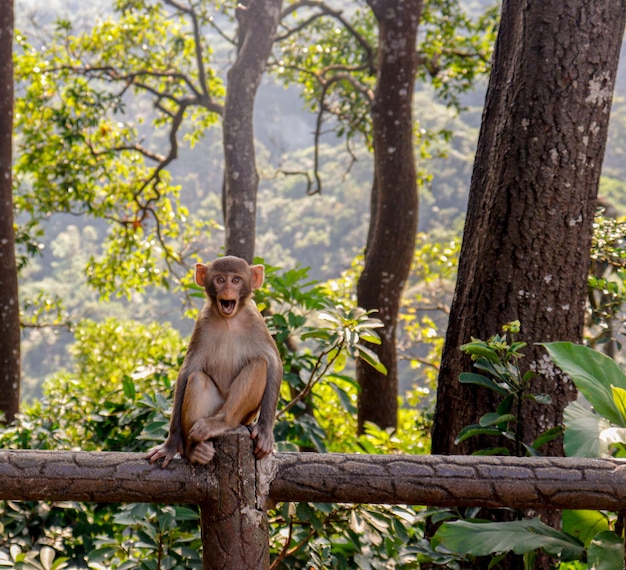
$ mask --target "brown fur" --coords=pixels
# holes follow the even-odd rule
[[[205,288],[207,301],[198,318],[177,380],[169,435],[166,441],[149,452],[147,458],[152,462],[164,458],[162,467],[166,467],[177,452],[193,463],[209,463],[215,452],[211,439],[241,424],[250,424],[258,416],[258,421],[250,434],[256,441],[254,452],[258,459],[270,453],[273,446],[273,427],[282,374],[282,364],[274,342],[261,316],[251,298],[253,289],[260,287],[263,281],[263,265],[251,266],[239,257],[227,256],[208,265],[200,264],[196,265],[196,282]]]

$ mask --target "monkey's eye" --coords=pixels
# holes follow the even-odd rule
[[[233,276],[232,282],[236,284],[238,284],[241,280],[241,278],[237,276],[235,276],[234,278]]]
[[[220,276],[216,277],[216,282],[220,284],[223,284],[225,282],[225,278],[223,276]]]

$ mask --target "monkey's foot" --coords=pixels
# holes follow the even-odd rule
[[[223,420],[222,418],[217,418],[203,418],[195,422],[189,432],[188,437],[191,442],[196,442],[200,444],[218,436],[228,431],[229,427]]]
[[[213,458],[215,454],[215,447],[211,441],[204,441],[196,444],[193,448],[188,455],[188,459],[191,463],[196,464],[208,464]]]

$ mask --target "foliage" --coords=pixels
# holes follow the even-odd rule
[[[565,561],[579,559],[584,549],[580,541],[569,535],[555,530],[543,523],[538,519],[514,521],[506,523],[493,523],[462,520],[445,523],[437,533],[433,540],[434,545],[443,544],[452,551],[465,553],[474,556],[484,556],[496,552],[503,552],[512,550],[517,554],[525,554],[542,548],[552,556],[560,558]]]
[[[425,2],[422,24],[423,31],[420,52],[422,65],[419,70],[423,78],[429,76],[439,95],[450,104],[456,107],[461,107],[460,95],[470,89],[481,75],[486,75],[489,71],[493,47],[499,19],[499,5],[495,4],[480,13],[477,18],[472,18],[467,9],[460,1],[437,0]]]
[[[491,523],[472,518],[445,522],[438,530],[431,541],[435,549],[441,547],[464,556],[486,556],[511,551],[524,557],[524,567],[530,570],[534,567],[534,552],[540,549],[560,560],[562,569],[581,568],[615,570],[623,568],[624,548],[622,538],[611,529],[613,517],[597,511],[563,511],[563,531],[554,530],[537,519]],[[553,363],[570,378],[588,401],[588,407],[574,400],[564,411],[564,447],[567,456],[598,457],[612,452],[618,456],[623,456],[626,449],[626,375],[612,359],[590,348],[568,342],[551,342],[544,345]],[[491,344],[478,341],[470,342],[471,354],[478,359],[483,359],[483,369],[497,370],[499,377],[509,385],[511,377],[518,377],[515,366],[503,368],[501,364],[520,357],[518,352],[523,346],[508,345],[500,338],[492,337]],[[494,382],[488,377],[473,378],[472,383],[485,386],[499,393],[503,388],[504,382]],[[584,561],[584,565],[568,566],[567,561]]]
[[[139,2],[118,2],[116,19],[101,20],[89,33],[75,33],[68,21],[57,20],[55,33],[42,49],[37,49],[21,34],[17,34],[16,80],[19,94],[15,110],[18,147],[15,175],[17,187],[16,208],[25,221],[23,266],[27,254],[36,251],[36,243],[27,236],[39,233],[39,221],[51,213],[66,212],[111,220],[102,257],[92,259],[88,267],[89,282],[107,295],[135,290],[144,291],[148,284],[167,286],[177,278],[177,267],[193,254],[203,232],[209,233],[212,223],[194,221],[180,201],[180,187],[174,185],[166,168],[178,153],[177,132],[184,118],[190,120],[185,137],[193,144],[215,120],[220,107],[212,99],[220,100],[224,89],[210,67],[210,50],[195,44],[200,39],[189,31],[192,26],[181,11],[167,12],[161,3]],[[136,110],[152,99],[156,110],[146,122],[145,112]],[[169,151],[164,153],[157,147],[166,135],[169,127]],[[126,115],[131,92],[138,98],[133,101],[134,118]],[[146,132],[158,143],[151,147],[143,143]]]
[[[26,407],[18,422],[0,433],[0,446],[10,448],[65,449],[142,451],[165,438],[169,421],[169,400],[185,343],[167,323],[145,325],[111,318],[99,323],[87,320],[76,324],[76,342],[72,350],[74,368],[56,375],[46,383],[43,399]],[[328,435],[336,415],[353,416],[356,385],[345,370],[355,356],[373,357],[362,348],[361,340],[374,341],[378,321],[337,298],[335,302],[322,287],[308,278],[307,269],[282,271],[268,266],[266,284],[258,293],[258,306],[267,313],[267,322],[278,341],[285,364],[285,378],[275,434],[281,448],[309,447],[326,451],[329,441],[335,451],[402,452],[422,449],[406,415],[407,443],[392,434],[372,427],[355,443],[353,432],[335,441]],[[36,567],[40,558],[59,564],[80,565],[95,568],[148,568],[201,567],[198,555],[200,540],[196,508],[134,504],[125,506],[70,503],[57,504],[0,502],[0,522],[4,538],[0,540],[0,565],[3,560],[30,560],[28,568]],[[374,567],[411,567],[424,525],[418,508],[404,507],[286,504],[271,512],[273,550],[277,568],[327,568],[330,560],[338,568],[362,565],[375,558]]]
[[[520,352],[527,344],[523,342],[515,342],[515,336],[520,330],[520,321],[513,321],[503,327],[503,336],[495,335],[487,341],[474,339],[460,348],[472,357],[474,367],[482,372],[486,372],[488,376],[478,373],[461,373],[459,380],[462,383],[477,385],[493,391],[503,398],[497,409],[482,416],[477,424],[467,426],[461,430],[456,439],[457,443],[469,438],[482,435],[502,437],[514,442],[514,452],[517,457],[524,454],[538,455],[538,449],[544,444],[561,435],[561,430],[557,427],[544,433],[532,443],[526,443],[522,441],[524,415],[522,408],[524,400],[532,400],[541,404],[551,404],[551,397],[546,394],[534,394],[529,391],[529,384],[536,373],[529,371],[522,375],[519,365],[519,359],[524,355]],[[490,454],[507,455],[511,452],[505,445],[481,450],[477,454]],[[510,345],[506,337],[507,332],[511,337]]]
[[[614,356],[616,350],[621,350],[621,343],[617,340],[624,331],[624,317],[621,310],[626,300],[626,245],[625,241],[626,231],[626,222],[605,216],[599,211],[595,219],[591,250],[591,267],[588,282],[588,310],[587,326],[590,346],[604,349],[609,355]]]
[[[340,138],[345,138],[348,153],[354,162],[356,158],[352,146],[364,141],[368,148],[372,148],[371,106],[373,102],[376,73],[378,69],[376,28],[373,13],[355,1],[337,11],[330,2],[287,7],[282,23],[284,30],[279,36],[270,70],[287,84],[297,83],[303,86],[301,93],[307,107],[316,114],[312,171],[287,173],[305,174],[308,181],[307,193],[322,192],[322,181],[319,169],[319,147],[322,134],[330,130]],[[449,104],[458,108],[460,95],[469,90],[480,76],[487,73],[494,40],[498,13],[495,8],[487,10],[476,18],[470,17],[459,0],[426,2],[421,24],[424,30],[418,52],[419,77],[425,82],[430,78],[437,93]],[[431,131],[416,124],[420,127],[415,130],[416,144],[422,158],[430,157],[428,149],[433,141],[439,138],[449,139],[451,133],[446,129]],[[429,176],[422,170],[420,177],[425,181]]]
[[[46,383],[43,399],[26,406],[19,421],[0,432],[0,447],[10,448],[144,451],[148,441],[166,436],[167,420],[162,413],[169,405],[160,392],[172,385],[180,362],[179,355],[183,345],[179,335],[167,325],[146,325],[109,319],[103,323],[84,321],[76,326],[76,343],[73,350],[75,365],[73,370],[60,373]],[[173,557],[177,564],[182,564],[181,543],[188,542],[190,537],[197,541],[197,524],[184,512],[174,508],[142,505],[125,507],[71,503],[20,503],[7,501],[0,504],[0,525],[3,529],[3,538],[0,542],[0,555],[16,560],[26,560],[24,568],[37,568],[30,560],[39,558],[61,563],[53,554],[62,555],[70,564],[85,567],[90,560],[94,569],[106,553],[118,562],[107,567],[137,567],[145,552],[151,551],[156,540],[160,555]],[[145,507],[151,529],[148,535],[138,522],[128,523],[128,517]],[[120,547],[114,553],[112,545],[116,540]],[[130,513],[124,518],[125,508]]]
[[[423,373],[422,389],[427,392],[435,387],[443,348],[444,336],[441,331],[445,329],[449,311],[449,304],[453,293],[461,241],[458,237],[440,241],[421,233],[417,237],[413,266],[407,287],[403,298],[399,320],[400,328],[398,347],[401,359],[408,361],[411,369]]]
[[[544,344],[554,364],[567,374],[587,402],[574,401],[567,406],[564,412],[565,435],[564,446],[567,456],[600,457],[608,455],[619,457],[626,457],[626,375],[614,360],[588,347],[566,342],[555,342]]]

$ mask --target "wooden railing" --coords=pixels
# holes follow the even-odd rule
[[[194,503],[200,505],[204,569],[256,570],[269,568],[268,524],[265,509],[272,503],[286,501],[404,504],[435,506],[472,506],[553,509],[589,509],[626,511],[626,462],[613,459],[376,455],[298,453],[278,453],[259,462],[254,461],[248,430],[242,429],[228,434],[216,442],[217,454],[210,466],[190,466],[185,460],[175,460],[165,469],[147,462],[143,454],[114,452],[87,452],[0,450],[0,499],[100,502]]]

